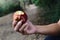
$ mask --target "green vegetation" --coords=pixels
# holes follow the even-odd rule
[[[45,12],[44,15],[42,15],[41,17],[44,17],[45,21],[48,21],[50,23],[58,21],[59,17],[60,17],[60,0],[25,0],[23,1],[23,0],[0,0],[0,16],[2,16],[7,14],[16,11],[16,10],[22,10],[22,8],[20,7],[20,5],[24,7],[23,5],[24,5],[24,3],[28,3],[30,1],[30,3],[34,3],[36,6],[38,6],[39,8],[43,8]],[[24,1],[26,1],[24,2]]]
[[[20,10],[20,5],[19,1],[15,0],[0,0],[0,17],[4,15],[8,14],[17,10]]]
[[[45,10],[45,14],[41,16],[45,18],[46,19],[44,20],[50,23],[55,22],[57,22],[59,20],[60,14],[60,0],[32,0],[32,1],[36,6],[40,6],[39,7],[44,9]]]

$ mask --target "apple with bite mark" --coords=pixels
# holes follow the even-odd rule
[[[18,22],[18,21],[23,20],[22,23],[23,25],[27,20],[27,14],[25,12],[21,11],[18,11],[14,12],[13,18],[13,22],[14,20]]]

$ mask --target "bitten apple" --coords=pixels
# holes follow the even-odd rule
[[[22,24],[23,22],[24,24],[27,20],[27,16],[25,12],[21,11],[17,11],[15,12],[14,13],[13,17],[13,21],[16,20],[17,22],[21,20],[23,20]]]

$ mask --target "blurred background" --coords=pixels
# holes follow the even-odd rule
[[[33,24],[38,25],[45,25],[57,22],[59,20],[60,14],[60,0],[0,0],[0,40],[44,40],[46,36],[46,35],[35,34],[31,35],[23,35],[14,31],[12,27],[12,17],[14,12],[18,10],[24,11],[22,10],[24,10],[28,16],[28,18]]]

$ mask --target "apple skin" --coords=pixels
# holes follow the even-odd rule
[[[21,11],[18,11],[14,12],[13,18],[13,22],[14,20],[18,22],[18,21],[23,20],[22,23],[23,24],[27,21],[28,17],[27,19],[27,14],[25,12]]]

